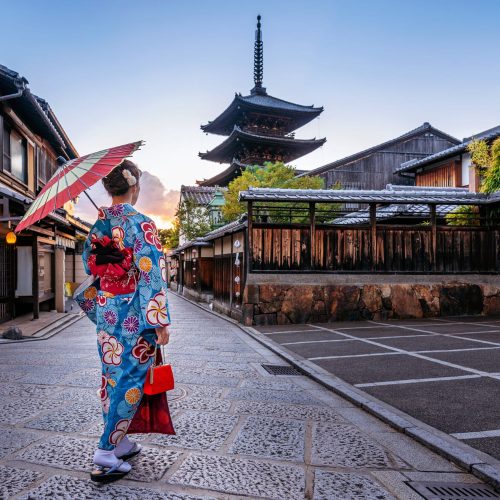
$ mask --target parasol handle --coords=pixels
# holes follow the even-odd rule
[[[83,191],[83,192],[94,206],[97,209],[95,210],[99,210],[98,206],[96,204],[89,195],[86,191]]]

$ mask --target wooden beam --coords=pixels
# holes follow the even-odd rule
[[[431,270],[436,272],[437,266],[437,224],[436,209],[436,205],[433,204],[429,205],[430,213],[431,235],[431,253],[430,257],[431,261]]]
[[[376,204],[372,202],[369,206],[370,222],[370,239],[371,267],[373,271],[376,267],[377,251],[377,235],[376,230],[377,232],[376,223]]]
[[[315,265],[316,231],[316,217],[315,202],[310,202],[309,205],[310,232],[310,269],[314,269]]]
[[[247,228],[248,234],[248,272],[251,272],[253,268],[253,219],[253,205],[252,201],[248,201],[248,209],[247,213],[248,229]]]
[[[32,284],[33,306],[33,320],[39,319],[39,259],[38,242],[38,238],[35,234],[32,241],[32,265],[33,269],[32,274]]]

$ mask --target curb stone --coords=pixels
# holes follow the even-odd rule
[[[220,318],[234,325],[258,342],[266,347],[293,366],[303,374],[373,415],[397,430],[407,435],[436,453],[449,460],[495,488],[500,492],[500,461],[467,445],[455,438],[414,418],[407,414],[365,393],[316,365],[293,354],[251,327],[244,326],[235,320],[213,311],[191,300],[176,292],[168,291],[189,302],[203,310]]]

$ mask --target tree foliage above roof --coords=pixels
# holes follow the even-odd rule
[[[486,141],[482,140],[473,141],[469,144],[468,149],[471,154],[472,161],[475,166],[477,171],[481,178],[481,191],[485,193],[492,193],[500,190],[500,138],[498,138],[489,146]]]
[[[297,177],[294,167],[284,165],[281,161],[276,163],[266,163],[264,167],[259,166],[247,167],[243,173],[229,184],[227,192],[225,194],[225,204],[222,209],[223,216],[226,222],[230,222],[236,219],[246,211],[246,204],[238,201],[239,192],[244,191],[251,187],[287,188],[290,189],[324,189],[324,183],[323,179],[309,176]]]

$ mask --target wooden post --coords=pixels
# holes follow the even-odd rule
[[[38,236],[34,235],[32,243],[32,285],[33,307],[33,320],[39,319],[39,255],[38,240]]]
[[[314,270],[315,264],[315,252],[316,230],[316,219],[315,202],[310,202],[309,205],[310,230],[310,268]]]
[[[437,228],[436,207],[435,203],[430,205],[429,204],[430,212],[431,236],[431,270],[436,272],[437,266]]]
[[[371,265],[371,269],[374,270],[376,266],[377,253],[376,222],[376,203],[371,203],[369,207],[371,235],[370,238]]]
[[[248,261],[247,268],[250,273],[253,269],[253,219],[253,205],[252,201],[248,201],[248,210],[247,214],[248,226],[248,236],[247,241],[248,249],[247,253],[248,257]]]

